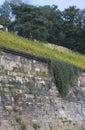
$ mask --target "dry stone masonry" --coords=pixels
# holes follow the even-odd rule
[[[44,130],[64,130],[68,129],[73,130],[79,130],[85,128],[85,73],[82,73],[78,79],[78,81],[77,85],[76,85],[70,89],[69,93],[66,98],[61,98],[54,83],[53,77],[52,76],[49,72],[47,64],[43,62],[37,61],[33,59],[29,59],[21,56],[11,54],[11,53],[0,52],[0,130],[39,130],[37,129]]]

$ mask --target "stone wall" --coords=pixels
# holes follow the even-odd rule
[[[0,130],[37,130],[37,129],[44,130],[64,130],[68,129],[75,130],[79,130],[83,128],[85,128],[85,73],[82,73],[78,79],[77,85],[76,85],[70,89],[69,93],[66,98],[61,98],[54,83],[53,77],[52,76],[49,72],[48,68],[47,63],[42,62],[16,55],[4,52],[0,52]],[[26,125],[26,129],[25,128]]]

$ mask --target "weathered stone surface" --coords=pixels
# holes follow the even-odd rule
[[[50,75],[47,64],[35,60],[29,59],[23,57],[5,53],[0,53],[0,119],[2,120],[2,124],[0,127],[0,129],[6,130],[6,127],[4,121],[6,118],[8,125],[8,129],[10,130],[17,129],[15,130],[20,129],[20,124],[22,123],[16,122],[22,120],[22,122],[26,122],[27,128],[27,130],[33,130],[33,124],[36,119],[38,125],[40,126],[40,130],[51,130],[51,126],[53,130],[57,129],[58,130],[64,130],[69,128],[75,130],[85,127],[85,123],[84,125],[85,119],[85,73],[82,73],[78,79],[78,84],[72,88],[66,98],[62,99],[59,94],[57,89],[54,83],[52,75]],[[12,124],[8,123],[11,117]]]

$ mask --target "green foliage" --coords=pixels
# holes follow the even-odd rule
[[[47,76],[47,72],[45,71],[41,71],[43,72],[36,72],[37,77],[38,76],[45,77]]]
[[[77,53],[72,52],[63,48],[63,49],[57,46],[51,46],[51,48],[46,44],[44,44],[37,42],[36,43],[32,41],[29,40],[29,41],[23,38],[19,37],[15,35],[13,35],[7,32],[0,31],[0,46],[3,46],[8,47],[13,49],[18,50],[32,54],[36,55],[37,56],[42,56],[48,58],[50,58],[51,62],[51,67],[55,80],[56,85],[62,97],[63,97],[68,93],[69,87],[73,85],[75,82],[76,78],[79,73],[80,69],[79,68],[85,69],[85,56],[83,56]],[[42,76],[46,76],[46,74],[47,73],[43,72],[39,74]],[[15,101],[17,101],[17,98],[19,97],[15,97]],[[56,60],[53,60],[54,59]]]
[[[16,117],[16,121],[17,123],[21,123],[21,119],[22,120],[20,117]]]
[[[40,75],[43,77],[46,77],[47,75],[46,71],[42,71]]]
[[[51,67],[53,75],[55,80],[56,86],[58,89],[58,90],[62,97],[66,96],[68,93],[69,87],[73,85],[74,85],[75,82],[77,77],[78,77],[79,71],[80,73],[80,68],[77,67],[73,65],[60,61],[53,59],[55,60],[51,60]]]
[[[85,69],[85,56],[83,55],[81,55],[77,53],[75,53],[69,50],[66,50],[66,48],[63,48],[59,46],[53,45],[51,45],[51,47],[47,44],[39,43],[38,41],[36,42],[29,40],[26,39],[15,35],[8,32],[0,31],[0,46],[3,46],[14,49],[15,50],[25,52],[38,56],[42,56],[48,58],[53,59],[53,58],[61,60],[74,65],[79,67]]]
[[[84,43],[85,39],[84,35],[85,31],[85,10],[82,11],[74,6],[72,6],[66,9],[62,12],[60,11],[56,5],[49,6],[47,5],[42,7],[40,6],[38,7],[30,5],[24,4],[20,4],[22,5],[12,5],[12,11],[15,16],[15,21],[11,23],[10,29],[12,26],[12,30],[17,31],[18,34],[22,36],[27,38],[36,39],[40,41],[47,41],[50,43],[52,43],[64,46],[72,50],[82,52],[80,53],[85,53],[84,51],[85,49],[85,45]],[[23,16],[22,14],[23,12]]]
[[[62,14],[63,18],[62,30],[63,34],[62,32],[63,35],[59,36],[61,37],[61,41],[60,45],[64,46],[72,50],[82,52],[80,53],[85,53],[85,45],[83,39],[84,39],[84,35],[83,35],[85,31],[84,32],[85,24],[84,20],[85,18],[85,11],[82,11],[74,6],[72,6],[64,10]]]
[[[40,125],[36,123],[33,123],[33,128],[36,130],[40,129]]]
[[[21,130],[27,130],[26,125],[25,124],[21,124]]]
[[[46,28],[46,21],[42,14],[42,13],[39,7],[37,7],[30,5],[24,4],[19,5],[21,6],[13,5],[12,6],[13,13],[16,17],[16,19],[14,23],[13,21],[14,31],[17,31],[19,35],[24,36],[22,37],[33,39],[37,39],[41,41],[46,41],[48,37],[48,32]],[[23,16],[22,14],[23,12]],[[14,24],[15,22],[15,26]]]
[[[56,5],[51,5],[53,6],[45,5],[47,6],[43,6],[41,9],[42,14],[44,18],[46,21],[46,28],[48,31],[48,35],[49,33],[48,38],[47,40],[49,41],[47,42],[54,43],[56,44],[59,40],[58,41],[59,37],[59,34],[61,30],[62,21],[61,17],[61,13]]]
[[[66,123],[71,124],[71,120],[70,120],[65,117],[61,117],[59,118],[63,124]]]
[[[0,24],[6,26],[4,27],[8,27],[10,31],[15,32],[19,35],[30,39],[36,39],[40,41],[44,41],[50,43],[56,44],[59,45],[64,46],[72,50],[77,51],[83,54],[85,54],[85,9],[81,10],[74,6],[70,6],[70,7],[61,12],[56,5],[48,6],[50,5],[43,6],[39,6],[29,5],[23,0],[5,0],[5,2],[0,7]],[[13,21],[10,20],[14,19],[13,20]]]
[[[10,12],[11,10],[8,2],[6,1],[3,3],[4,4],[0,6],[0,24],[3,25],[5,26],[3,27],[8,27],[11,22],[10,17]]]

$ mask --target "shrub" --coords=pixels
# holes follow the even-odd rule
[[[54,78],[56,86],[58,89],[58,90],[62,97],[66,96],[68,92],[70,86],[73,86],[79,74],[81,69],[73,65],[66,63],[65,62],[54,59],[52,60],[51,61],[50,68],[52,71]]]
[[[33,123],[33,127],[35,130],[40,129],[40,125],[36,123]]]
[[[22,124],[21,126],[21,130],[26,130],[27,129],[25,124]]]
[[[16,117],[16,121],[17,123],[21,123],[21,118],[20,117]]]

